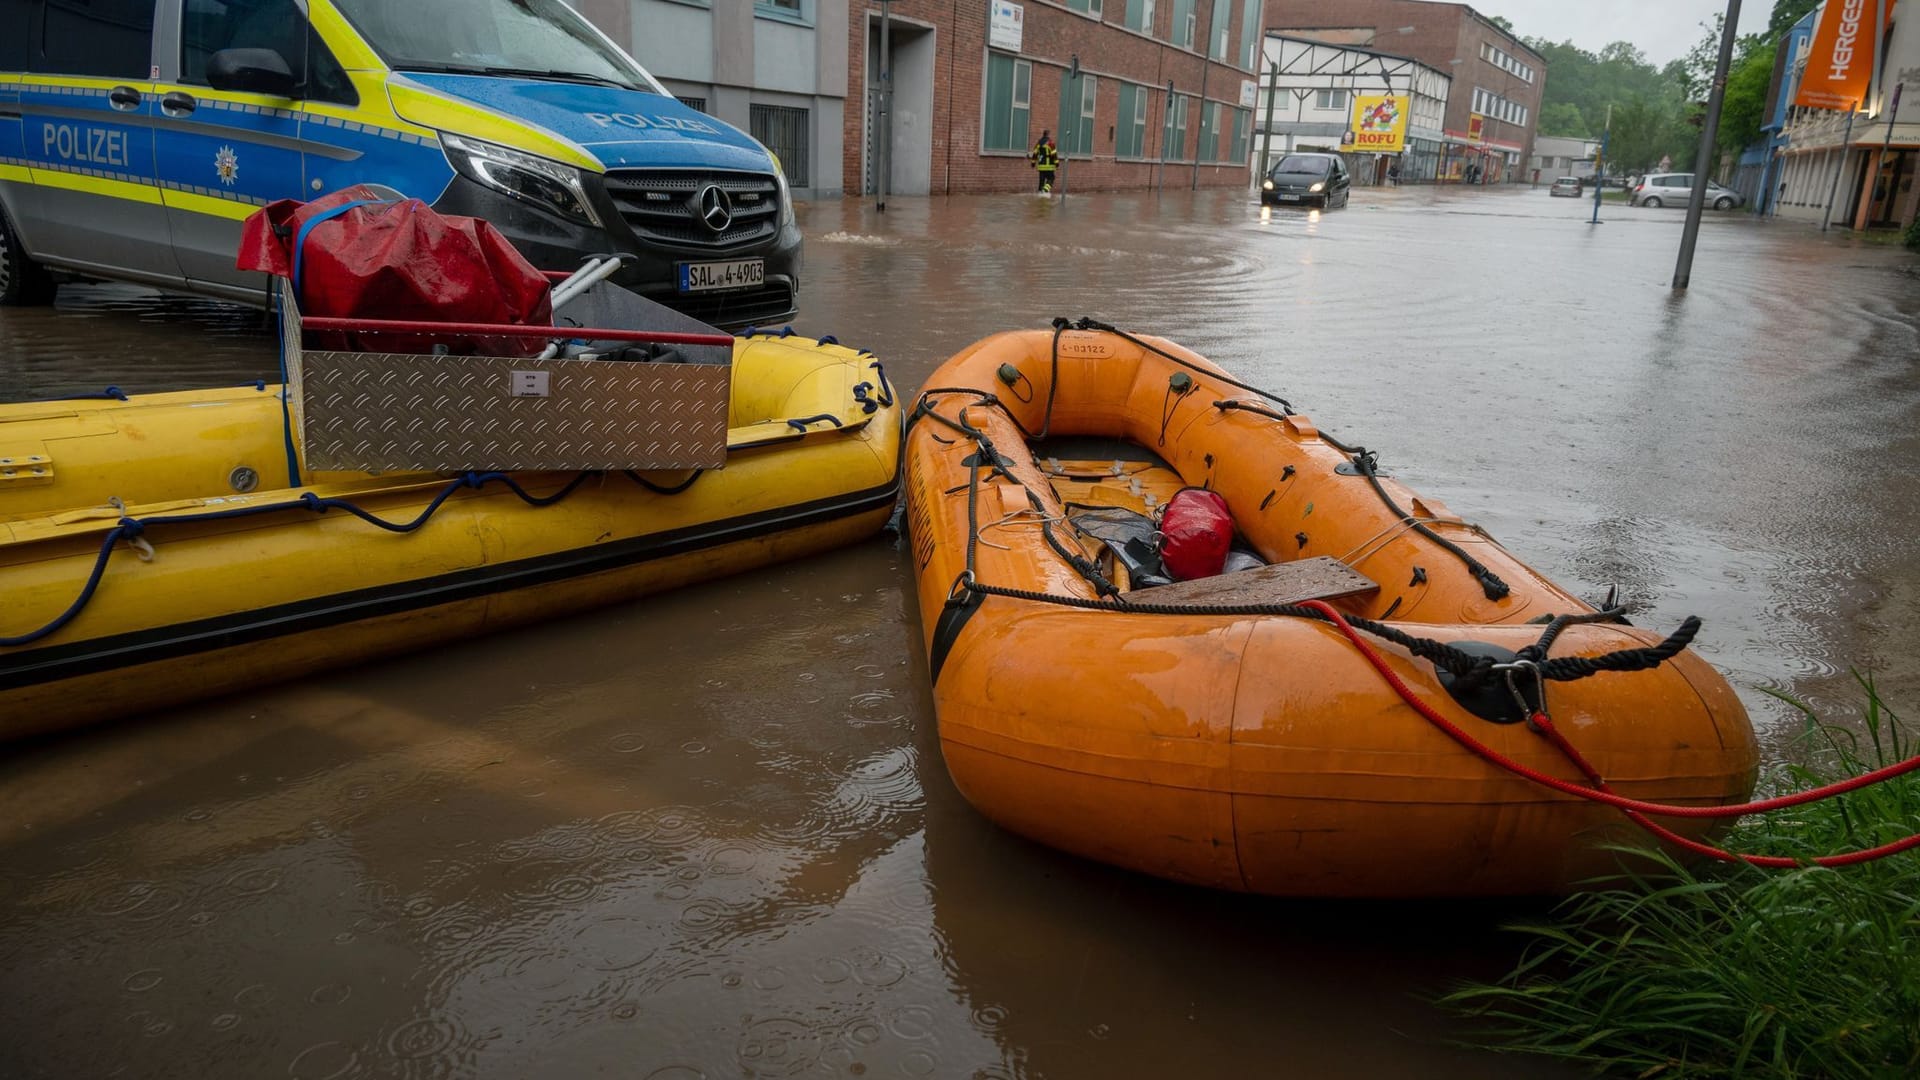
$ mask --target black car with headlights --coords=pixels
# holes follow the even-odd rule
[[[234,266],[242,221],[260,206],[360,185],[494,223],[542,270],[572,270],[588,255],[625,254],[617,282],[709,323],[728,327],[784,320],[796,311],[802,248],[787,182],[776,155],[744,132],[684,104],[562,0],[156,0],[76,6],[63,0],[11,0],[20,48],[0,50],[0,103],[13,111],[20,169],[0,171],[0,304],[46,303],[63,278],[110,278],[264,304],[269,296],[260,275]]]
[[[1350,194],[1351,177],[1343,160],[1339,154],[1314,152],[1296,152],[1287,154],[1271,168],[1262,182],[1260,196],[1263,205],[1302,205],[1324,207],[1345,206]]]

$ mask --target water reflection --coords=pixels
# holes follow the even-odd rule
[[[1191,891],[1074,861],[1003,834],[970,811],[947,782],[935,735],[906,568],[884,541],[790,567],[95,732],[13,748],[1,766],[0,992],[15,1023],[0,1047],[0,1075],[723,1075],[1145,1076],[1226,1074],[1544,1076],[1540,1066],[1443,1049],[1451,1025],[1419,996],[1455,977],[1500,971],[1513,955],[1493,931],[1506,908],[1287,904]],[[1651,627],[1703,615],[1702,652],[1731,674],[1780,753],[1792,724],[1759,687],[1839,697],[1847,663],[1873,661],[1897,691],[1920,689],[1913,660],[1915,529],[1920,301],[1897,253],[1731,216],[1708,219],[1688,294],[1666,288],[1679,221],[1607,208],[1605,230],[1545,192],[1362,191],[1337,215],[1264,210],[1245,194],[1188,191],[893,201],[884,215],[859,200],[803,207],[809,250],[800,329],[875,350],[903,391],[987,332],[1089,313],[1178,339],[1268,386],[1585,597],[1617,585]],[[273,378],[275,359],[256,312],[111,286],[65,289],[57,310],[0,312],[0,396],[159,389]],[[1791,274],[1793,300],[1757,282]]]

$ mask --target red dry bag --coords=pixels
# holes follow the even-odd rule
[[[281,199],[247,217],[236,262],[240,269],[262,271],[291,279],[304,316],[552,326],[549,282],[489,223],[474,218],[440,215],[417,199],[385,200],[367,186],[354,186],[307,203]],[[428,352],[436,344],[460,354],[529,355],[543,348],[544,338],[511,339],[361,332],[311,335],[310,347],[375,352]]]
[[[1176,493],[1166,504],[1160,522],[1162,563],[1175,580],[1189,580],[1217,575],[1222,572],[1233,539],[1234,525],[1225,500],[1215,492],[1199,488],[1187,488]]]

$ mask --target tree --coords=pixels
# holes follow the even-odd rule
[[[1510,35],[1514,33],[1514,25],[1511,20],[1503,16],[1489,16],[1489,21]]]
[[[1559,102],[1543,106],[1539,115],[1539,133],[1544,136],[1583,138],[1588,138],[1589,128],[1579,108],[1570,102]]]
[[[1776,54],[1777,42],[1769,42],[1748,52],[1729,71],[1716,143],[1723,152],[1736,152],[1760,138]]]
[[[1803,16],[1817,6],[1819,0],[1776,0],[1771,12],[1768,24],[1762,36],[1771,41],[1776,41]]]

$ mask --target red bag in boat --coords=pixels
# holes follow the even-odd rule
[[[239,269],[262,271],[292,280],[302,315],[551,326],[550,283],[491,225],[475,218],[439,215],[417,199],[385,200],[369,187],[357,185],[312,201],[280,200],[261,208],[246,219],[236,262]],[[457,354],[530,355],[542,349],[545,340],[357,332],[309,334],[309,347],[375,352],[428,352],[438,344]]]
[[[1189,580],[1217,575],[1222,572],[1233,539],[1234,525],[1225,500],[1215,492],[1199,488],[1187,488],[1176,493],[1167,503],[1160,521],[1162,563],[1175,580]]]

